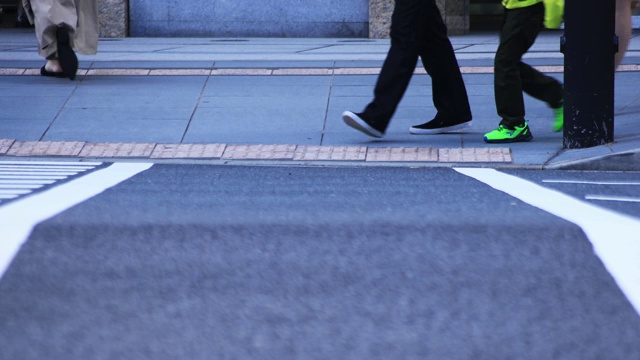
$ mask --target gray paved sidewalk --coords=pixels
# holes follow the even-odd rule
[[[0,107],[0,139],[5,139],[3,157],[96,154],[96,145],[103,145],[102,154],[126,154],[113,150],[114,144],[125,143],[151,146],[136,156],[145,158],[169,148],[185,157],[186,144],[221,144],[227,147],[242,145],[293,145],[299,148],[322,146],[325,152],[341,151],[341,147],[362,147],[411,154],[406,157],[389,157],[387,161],[425,161],[410,151],[429,153],[428,149],[444,154],[453,149],[475,153],[467,160],[495,165],[538,168],[563,166],[574,163],[603,164],[592,160],[605,156],[640,152],[640,130],[635,126],[640,108],[640,95],[636,91],[640,76],[640,39],[634,38],[624,66],[616,75],[615,143],[584,150],[562,150],[562,134],[551,132],[551,112],[543,103],[526,98],[528,117],[535,139],[530,143],[508,144],[509,158],[494,162],[489,153],[502,153],[504,146],[489,145],[482,142],[482,134],[498,125],[493,98],[492,61],[498,41],[496,33],[480,33],[452,38],[470,97],[474,120],[473,126],[461,134],[418,136],[408,134],[408,126],[429,120],[434,114],[431,100],[430,78],[419,69],[383,140],[373,140],[343,125],[339,115],[345,110],[359,111],[370,101],[377,74],[388,49],[388,40],[352,39],[276,39],[146,38],[102,39],[96,56],[80,56],[81,73],[76,81],[46,78],[36,75],[43,62],[37,54],[34,37],[30,30],[0,30]],[[561,79],[563,58],[558,51],[560,32],[544,32],[526,57],[528,62]],[[635,157],[618,156],[616,162],[630,168],[624,162]],[[443,156],[441,163],[459,163]],[[208,158],[224,160],[224,156],[214,157],[209,153]]]

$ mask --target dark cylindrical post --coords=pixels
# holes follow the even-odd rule
[[[565,0],[565,31],[561,41],[564,55],[564,79],[565,93],[564,124],[564,148],[583,148],[602,145],[613,141],[614,117],[614,58],[618,42],[615,33],[615,0]]]

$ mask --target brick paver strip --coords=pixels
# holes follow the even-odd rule
[[[333,75],[333,69],[311,68],[303,68],[301,69],[274,69],[272,73],[274,75]]]
[[[84,157],[150,157],[150,156],[154,149],[155,145],[154,143],[86,143],[79,156]]]
[[[439,149],[438,157],[440,162],[511,162],[512,160],[509,148],[454,148],[448,149],[444,149]]]
[[[0,154],[6,154],[12,145],[14,144],[15,140],[11,139],[1,139],[0,142]]]
[[[385,161],[400,162],[434,162],[438,161],[438,150],[434,148],[401,147],[399,148],[372,148],[370,147],[367,152],[366,161],[371,162],[381,162]]]
[[[215,69],[211,71],[211,75],[271,75],[273,71],[270,69]]]
[[[149,75],[150,70],[146,69],[92,69],[87,72],[87,75],[113,75],[124,76],[122,75],[129,76],[140,76]]]
[[[150,70],[149,75],[158,76],[208,76],[211,74],[211,70],[205,69],[157,69],[153,70]]]
[[[297,145],[228,145],[226,148],[222,157],[224,159],[258,159],[281,160],[292,160]]]
[[[333,71],[335,75],[376,75],[380,73],[380,68],[337,68]]]
[[[4,68],[0,69],[0,76],[11,75],[22,75],[25,71],[25,69],[19,68]]]
[[[490,161],[493,162],[512,162],[512,159],[511,152],[510,148],[490,148]]]
[[[325,160],[354,161],[362,161],[366,160],[367,146],[297,146],[293,159],[301,161],[308,160],[312,160],[321,161]]]
[[[169,75],[180,76],[186,76],[199,75],[203,76],[214,75],[264,75],[264,76],[275,75],[376,75],[380,73],[381,68],[337,68],[333,69],[327,68],[283,68],[279,69],[249,68],[203,69],[132,69],[121,68],[117,69],[90,69],[92,70],[78,69],[77,76],[92,75],[119,76]],[[9,75],[30,75],[28,76],[40,75],[40,68],[4,68],[0,70],[0,76]],[[461,72],[465,74],[488,74],[493,73],[493,66],[466,66],[460,68]],[[561,73],[565,70],[562,65],[552,65],[548,66],[535,66],[534,68],[542,72],[553,73]],[[627,65],[620,65],[617,69],[618,72],[633,72],[640,71],[640,65],[629,64]],[[420,68],[416,68],[415,73],[420,74],[426,73],[424,69]]]
[[[6,154],[16,156],[78,156],[85,143],[83,142],[57,142],[17,141],[9,149]]]
[[[227,144],[157,144],[151,155],[151,158],[196,158],[221,159]]]

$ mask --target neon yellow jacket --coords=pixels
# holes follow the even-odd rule
[[[560,27],[563,20],[564,10],[564,0],[544,0],[545,10],[545,17],[544,24],[546,28],[553,29]]]
[[[502,0],[503,6],[509,9],[521,8],[534,5],[541,2],[544,2],[545,8],[545,15],[544,24],[546,28],[553,29],[558,28],[562,23],[564,12],[564,0]]]

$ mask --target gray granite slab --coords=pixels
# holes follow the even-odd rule
[[[42,139],[46,141],[76,141],[99,142],[136,142],[179,143],[188,123],[188,119],[164,120],[137,120],[128,118],[120,119],[112,119],[108,121],[79,121],[79,119],[61,117],[62,118],[55,121]]]

